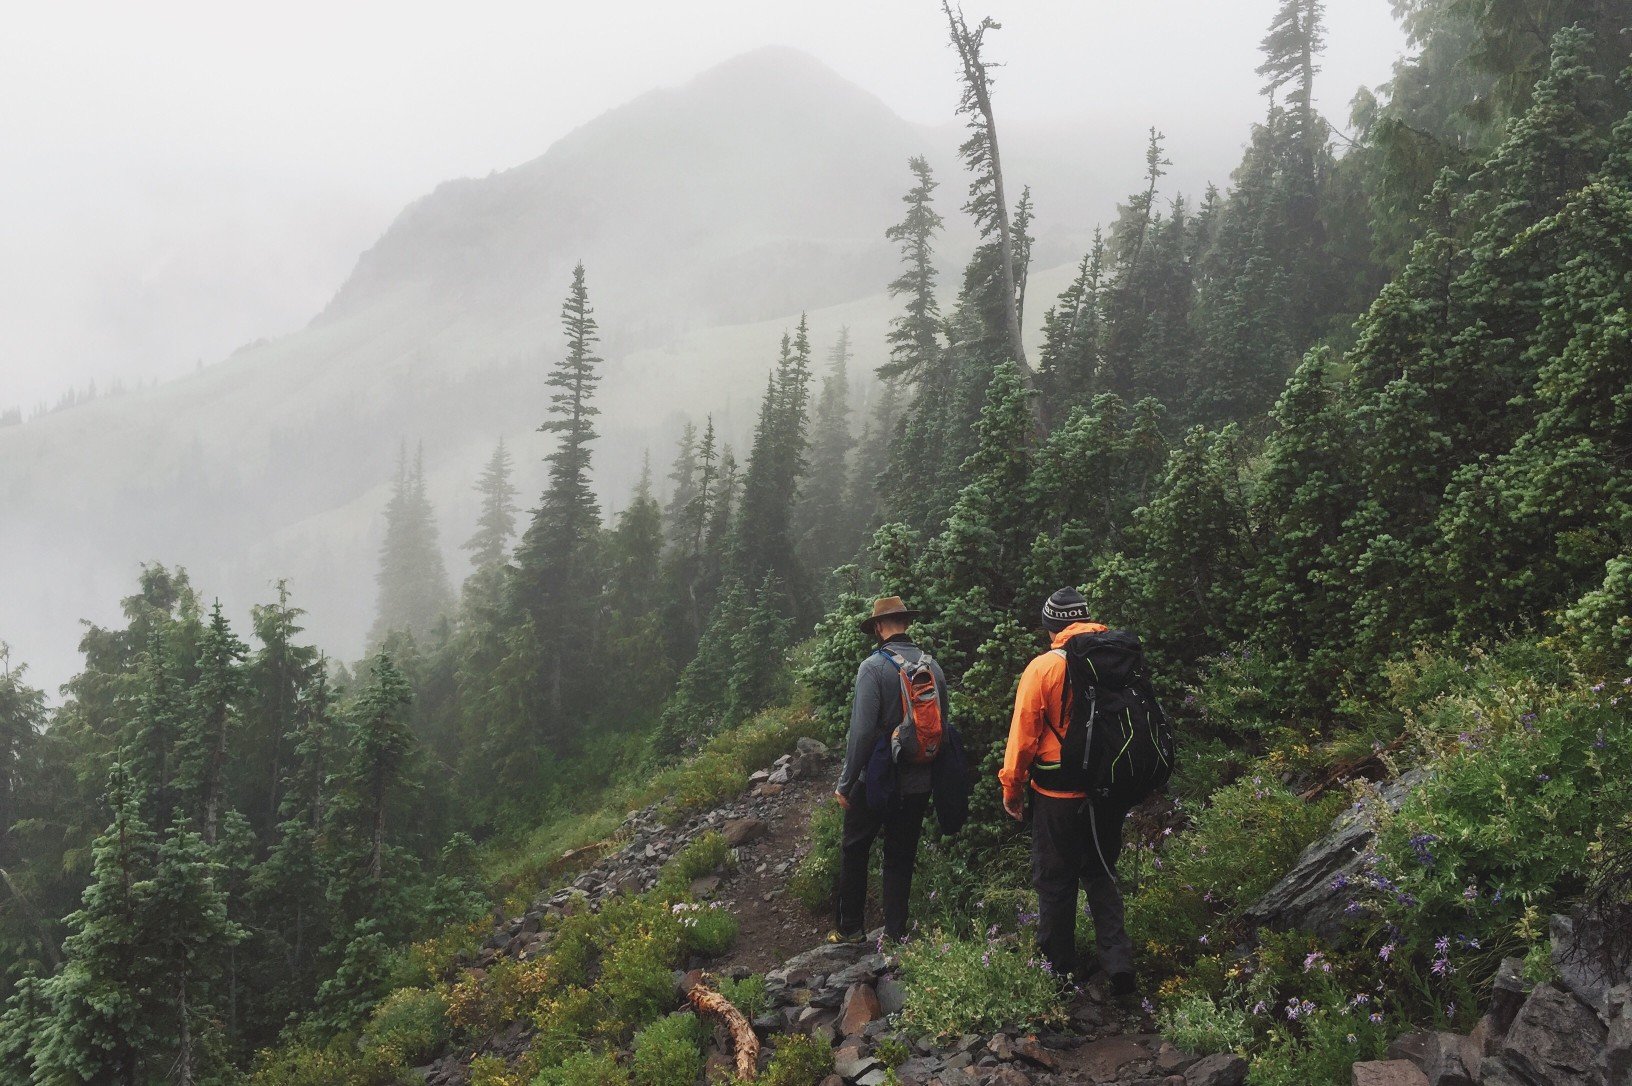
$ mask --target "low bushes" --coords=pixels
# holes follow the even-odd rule
[[[780,1038],[768,1069],[761,1080],[762,1086],[818,1086],[822,1079],[834,1071],[834,1059],[831,1045],[822,1040],[804,1035],[795,1034]]]
[[[1004,1026],[1056,1022],[1062,1019],[1061,984],[1029,945],[1013,937],[981,939],[950,936],[937,929],[906,943],[901,952],[901,977],[906,1001],[901,1023],[911,1031],[946,1035],[990,1031]]]
[[[636,1086],[694,1086],[704,1064],[703,1045],[706,1038],[704,1027],[693,1014],[679,1014],[661,1018],[635,1035],[632,1063],[633,1077]]]
[[[447,1015],[448,1003],[444,991],[407,988],[393,991],[377,1006],[362,1033],[360,1048],[377,1052],[381,1058],[405,1066],[421,1063],[435,1055],[452,1035]]]

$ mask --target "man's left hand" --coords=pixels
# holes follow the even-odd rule
[[[1024,799],[1020,796],[1011,797],[1005,796],[1003,802],[1004,811],[1008,816],[1017,821],[1024,821]]]

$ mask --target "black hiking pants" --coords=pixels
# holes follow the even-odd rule
[[[864,930],[864,909],[867,887],[869,857],[873,841],[883,831],[882,899],[885,933],[891,939],[901,939],[907,934],[908,908],[912,877],[923,824],[931,797],[929,792],[906,795],[897,794],[882,812],[875,812],[866,804],[864,787],[853,788],[849,808],[844,812],[838,886],[836,928],[846,936]]]
[[[1115,878],[1115,866],[1122,847],[1122,825],[1128,811],[1078,799],[1049,797],[1032,792],[1032,879],[1039,898],[1038,943],[1056,976],[1078,975],[1075,934],[1079,883],[1083,887],[1094,926],[1100,965],[1108,974],[1133,973],[1132,942],[1124,927],[1124,902]]]

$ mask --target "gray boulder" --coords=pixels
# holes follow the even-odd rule
[[[1482,1082],[1489,1083],[1521,1082],[1534,1086],[1610,1086],[1600,1061],[1606,1047],[1607,1029],[1590,1008],[1557,985],[1543,984],[1532,992],[1503,1040],[1498,1054],[1482,1061]]]
[[[1632,983],[1632,973],[1623,970],[1618,973],[1607,966],[1603,949],[1605,934],[1603,921],[1595,917],[1552,915],[1549,926],[1551,963],[1558,973],[1563,986],[1594,1009],[1602,1017],[1607,1017],[1609,991],[1618,984]]]
[[[1244,913],[1248,923],[1283,930],[1303,930],[1329,942],[1336,942],[1353,919],[1346,911],[1357,893],[1353,887],[1364,875],[1364,853],[1376,835],[1367,809],[1353,807],[1337,817],[1327,835],[1307,847],[1290,869],[1264,896]],[[1381,789],[1378,798],[1391,810],[1398,810],[1409,795],[1427,779],[1427,772],[1419,769],[1404,774]]]

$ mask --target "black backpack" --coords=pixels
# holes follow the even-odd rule
[[[1114,807],[1130,808],[1167,784],[1174,765],[1175,739],[1171,723],[1155,697],[1139,638],[1127,630],[1077,634],[1057,651],[1068,663],[1065,687],[1072,711],[1064,735],[1059,736],[1062,750],[1059,767],[1039,774],[1038,784],[1051,790],[1081,791]]]

